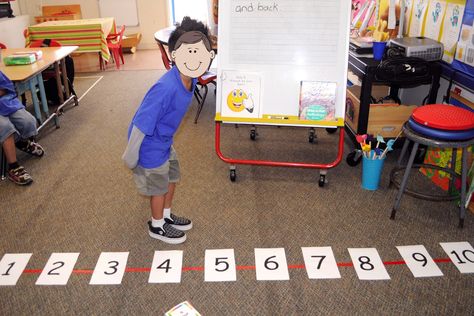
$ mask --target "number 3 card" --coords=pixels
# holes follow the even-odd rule
[[[129,252],[102,252],[99,258],[90,281],[90,285],[120,284],[121,283],[125,270]]]

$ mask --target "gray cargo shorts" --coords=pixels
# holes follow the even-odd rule
[[[20,109],[13,113],[8,116],[4,116],[0,115],[0,143],[3,143],[10,135],[14,134],[15,140],[16,142],[20,139],[27,139],[32,136],[37,136],[36,118],[24,109]]]
[[[160,166],[156,168],[149,169],[138,166],[133,169],[134,179],[139,192],[140,193],[147,196],[157,196],[166,194],[168,191],[168,187],[169,183],[177,183],[180,179],[180,168],[178,158],[176,152],[172,146],[171,149],[169,160]]]

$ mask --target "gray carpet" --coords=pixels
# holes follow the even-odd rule
[[[423,244],[433,258],[448,258],[438,242],[467,241],[474,245],[474,216],[469,212],[464,230],[457,229],[457,208],[454,202],[429,202],[404,196],[395,222],[388,219],[396,191],[388,186],[388,176],[398,152],[390,153],[385,165],[380,189],[371,193],[360,187],[361,166],[350,167],[344,162],[328,172],[326,187],[318,188],[318,170],[248,166],[237,166],[237,182],[229,182],[229,167],[216,156],[214,148],[214,94],[210,94],[197,125],[193,124],[196,104],[192,105],[175,139],[175,146],[180,158],[183,177],[176,194],[173,209],[177,213],[194,219],[194,227],[188,234],[188,240],[182,245],[167,245],[148,237],[146,225],[149,215],[148,200],[137,194],[130,171],[125,168],[120,158],[125,145],[128,124],[146,91],[162,73],[157,71],[102,72],[105,77],[81,101],[79,107],[69,107],[61,118],[61,128],[48,127],[39,139],[47,154],[39,160],[19,153],[20,160],[36,181],[30,187],[18,187],[7,180],[0,183],[1,210],[0,217],[0,253],[33,253],[26,269],[42,269],[52,252],[81,252],[75,269],[93,269],[101,252],[130,251],[127,268],[150,268],[155,250],[184,250],[183,267],[203,267],[205,249],[234,248],[237,266],[255,266],[254,248],[285,248],[288,265],[304,265],[301,247],[332,246],[337,262],[346,263],[351,261],[347,248],[376,247],[383,261],[400,261],[401,257],[395,246]],[[386,265],[391,281],[360,281],[353,267],[340,266],[341,280],[309,280],[305,270],[297,267],[289,271],[290,281],[257,281],[254,269],[237,270],[237,282],[204,283],[204,270],[183,271],[181,284],[148,284],[148,272],[126,272],[120,285],[89,285],[90,274],[72,273],[67,286],[35,286],[39,273],[24,273],[14,287],[0,287],[0,315],[39,314],[48,315],[161,314],[180,302],[189,300],[202,315],[289,315],[354,314],[401,315],[426,314],[474,315],[474,274],[460,274],[452,263],[437,263],[445,276],[415,279],[406,265]],[[327,163],[335,158],[338,136],[318,129],[318,144],[309,144],[307,128],[261,127],[256,141],[249,140],[249,126],[225,125],[222,130],[222,149],[225,155],[235,158],[265,159]],[[76,89],[79,96],[93,83],[94,79],[77,79]],[[414,184],[432,192],[433,186],[420,176]]]

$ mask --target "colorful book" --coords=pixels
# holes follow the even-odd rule
[[[301,81],[300,88],[299,120],[304,120],[329,121],[335,120],[335,110],[337,90],[337,82],[309,81]]]
[[[4,63],[6,66],[15,65],[24,65],[31,64],[35,62],[36,62],[36,57],[34,53],[32,54],[16,54],[5,56],[3,59]]]

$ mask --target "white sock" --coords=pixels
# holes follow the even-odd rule
[[[165,222],[164,218],[158,219],[154,219],[152,216],[151,220],[152,224],[151,222],[152,227],[164,227],[162,226],[166,223]]]
[[[164,208],[163,212],[164,216],[164,218],[171,218],[170,216],[171,212],[171,208]]]

